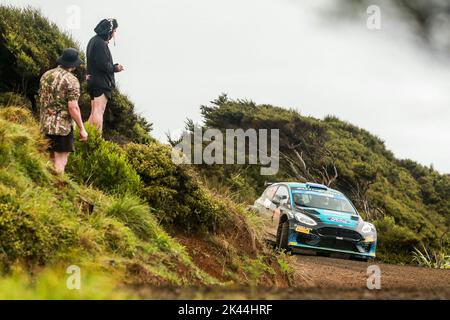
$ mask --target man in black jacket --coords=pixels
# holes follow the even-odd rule
[[[114,64],[108,44],[111,39],[114,38],[118,26],[117,19],[103,19],[94,30],[96,34],[89,42],[87,48],[87,78],[88,90],[91,97],[91,114],[87,123],[94,124],[101,133],[103,126],[103,116],[108,101],[112,96],[112,91],[115,87],[115,73],[123,71],[124,67],[119,64]]]

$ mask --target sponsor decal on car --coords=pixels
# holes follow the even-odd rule
[[[340,218],[336,217],[331,217],[329,218],[328,219],[328,220],[339,223],[347,223],[349,222],[345,219]]]
[[[296,232],[300,233],[309,234],[310,234],[310,233],[312,229],[301,226],[297,226],[296,230],[295,228]]]

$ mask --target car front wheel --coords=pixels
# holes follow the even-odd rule
[[[289,223],[287,220],[279,225],[277,235],[277,245],[279,249],[283,249],[287,250],[288,248],[289,228]]]

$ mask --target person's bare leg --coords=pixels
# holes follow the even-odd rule
[[[108,99],[104,94],[99,97],[94,98],[94,99],[91,103],[91,114],[88,123],[92,124],[101,132],[102,132],[103,126],[103,118],[106,107],[108,100]]]
[[[108,103],[108,98],[104,95],[100,96],[101,100],[99,103],[98,112],[99,130],[102,134],[103,127],[104,113],[106,109],[107,101]]]
[[[55,152],[54,155],[54,163],[55,169],[58,174],[63,174],[68,161],[69,153],[70,152]]]
[[[91,100],[91,113],[89,117],[88,122],[89,124],[93,124],[94,122],[93,118],[94,116],[94,100]]]

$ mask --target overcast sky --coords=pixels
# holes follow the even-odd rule
[[[154,136],[164,141],[166,132],[178,133],[183,127],[187,117],[200,122],[199,106],[214,99],[223,92],[234,98],[247,98],[257,102],[298,109],[302,114],[322,118],[326,115],[332,114],[366,129],[382,138],[398,158],[410,158],[426,165],[432,164],[441,172],[450,173],[450,64],[435,57],[415,44],[398,23],[382,10],[382,30],[368,31],[363,11],[361,19],[343,23],[328,18],[321,10],[328,6],[329,0],[300,1],[288,0],[112,0],[106,1],[0,0],[15,5],[29,5],[40,8],[45,15],[66,31],[70,25],[70,6],[76,4],[81,10],[80,28],[69,31],[84,49],[93,33],[92,29],[104,17],[116,17],[119,23],[116,47],[110,45],[115,61],[124,65],[127,70],[117,76],[120,89],[134,101],[138,112],[154,123]]]

